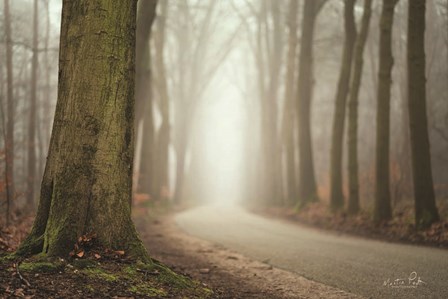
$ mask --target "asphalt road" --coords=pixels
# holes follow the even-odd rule
[[[251,214],[238,207],[210,206],[202,206],[178,214],[175,219],[178,226],[189,234],[224,246],[256,260],[263,261],[273,266],[297,273],[309,279],[369,298],[448,298],[448,250],[416,246],[396,244],[348,236],[344,236],[274,220]],[[388,281],[396,286],[384,285]]]

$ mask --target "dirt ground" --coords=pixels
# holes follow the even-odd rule
[[[172,214],[164,212],[151,212],[159,216],[150,218],[146,209],[135,208],[134,218],[142,239],[147,247],[152,258],[165,264],[177,273],[191,278],[195,282],[179,286],[179,278],[176,285],[165,279],[165,270],[159,268],[141,269],[132,265],[123,254],[92,252],[87,251],[82,258],[72,258],[67,260],[43,261],[32,259],[0,260],[0,298],[245,298],[354,298],[358,297],[328,286],[308,280],[292,273],[275,268],[266,263],[254,261],[219,245],[204,241],[185,234],[174,223]],[[33,217],[23,217],[8,227],[0,228],[0,257],[16,249],[31,227]],[[180,275],[180,282],[184,281]]]
[[[215,291],[214,297],[219,298],[344,298],[361,298],[356,296],[328,286],[308,280],[298,275],[275,268],[265,263],[255,261],[215,244],[186,235],[175,225],[172,216],[166,216],[156,220],[148,221],[138,220],[138,227],[141,235],[152,257],[156,258],[176,271],[201,281]]]

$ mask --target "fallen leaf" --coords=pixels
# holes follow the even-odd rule
[[[85,252],[83,250],[79,252],[76,254],[77,257],[82,258],[84,256]]]
[[[114,252],[119,255],[124,255],[125,253],[125,251],[119,250]]]
[[[96,259],[100,259],[101,257],[101,255],[95,253],[94,256]]]
[[[210,273],[210,269],[206,268],[202,268],[204,269],[199,269],[199,273],[203,274],[207,274]]]
[[[19,288],[15,290],[14,295],[19,297],[23,297],[25,296],[23,290],[23,288]]]

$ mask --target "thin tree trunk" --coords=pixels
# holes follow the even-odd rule
[[[144,116],[142,128],[141,152],[140,165],[140,170],[138,186],[138,192],[140,193],[149,194],[153,199],[155,195],[154,192],[155,175],[154,177],[155,149],[155,134],[153,112],[152,93],[150,80],[148,77],[147,93],[148,99],[151,98],[151,102],[148,101],[144,106]]]
[[[178,140],[178,146],[176,149],[176,182],[175,187],[174,202],[177,204],[181,203],[183,199],[183,195],[185,172],[186,147],[186,142],[183,137],[179,137],[183,140]]]
[[[49,0],[45,0],[46,10],[46,19],[44,55],[43,59],[45,67],[45,87],[43,103],[43,107],[45,112],[43,115],[43,124],[42,135],[44,136],[43,141],[43,145],[44,145],[41,158],[43,167],[39,172],[39,177],[42,177],[50,140],[51,128],[51,120],[52,113],[48,113],[53,110],[52,109],[51,93],[50,78],[50,74],[51,68],[49,55],[50,49],[49,50],[50,30],[50,11]]]
[[[12,51],[11,28],[9,0],[4,0],[4,26],[6,43],[6,58],[7,80],[7,120],[6,129],[5,152],[5,158],[6,162],[5,166],[7,191],[7,214],[9,218],[11,210],[14,210],[15,202],[14,167],[14,122],[15,114],[13,94],[13,55]]]
[[[149,43],[151,31],[151,27],[156,15],[157,0],[140,0],[138,7],[137,27],[136,36],[136,91],[135,114],[136,129],[138,124],[145,116],[145,112],[144,107],[148,101],[148,92],[149,64],[148,54],[149,52]]]
[[[294,141],[294,128],[296,120],[296,109],[294,109],[295,88],[294,84],[296,77],[296,64],[297,60],[296,56],[298,40],[297,33],[298,0],[290,0],[289,7],[289,11],[287,23],[289,29],[288,44],[286,69],[285,88],[285,101],[283,115],[283,146],[285,150],[286,183],[286,196],[284,202],[288,204],[294,203],[297,197],[296,165]]]
[[[153,175],[154,165],[154,157],[155,151],[154,146],[155,142],[154,138],[155,134],[153,115],[153,97],[151,84],[150,63],[150,48],[149,44],[151,29],[153,23],[156,15],[157,0],[141,0],[139,6],[137,24],[136,57],[136,108],[135,129],[142,128],[142,145],[141,152],[139,182],[138,184],[139,188],[138,192],[153,195],[154,181]],[[138,126],[139,121],[143,121],[143,127]]]
[[[346,104],[349,91],[349,87],[352,67],[354,44],[356,40],[356,26],[354,16],[354,8],[355,0],[345,0],[344,5],[344,17],[345,39],[342,60],[335,102],[335,109],[333,125],[332,142],[331,152],[330,197],[330,205],[333,210],[342,208],[344,203],[342,172],[344,129],[345,124]]]
[[[348,137],[348,167],[349,189],[348,212],[355,215],[359,210],[359,188],[358,165],[358,102],[359,92],[362,80],[363,60],[364,49],[368,34],[371,15],[371,10],[372,0],[364,0],[364,10],[362,20],[361,28],[355,44],[354,61],[354,67],[350,87],[350,91],[348,103],[349,112]]]
[[[6,133],[6,117],[4,111],[4,88],[3,69],[0,69],[0,106],[1,128],[1,132],[3,140],[3,145],[6,146],[6,140],[7,142]],[[10,201],[8,195],[8,190],[9,186],[8,181],[8,177],[6,172],[5,170],[4,174],[5,190],[5,202],[6,208],[4,212],[5,212],[5,218],[6,226],[10,225],[9,224],[10,218],[10,213],[9,209]],[[5,158],[4,166],[6,171],[7,165],[6,166],[7,162]]]
[[[415,220],[417,228],[426,228],[439,219],[438,211],[436,206],[431,167],[430,146],[428,131],[428,124],[426,104],[426,81],[425,70],[426,66],[425,51],[424,47],[425,43],[425,20],[426,0],[413,0],[409,2],[408,19],[408,50],[407,54],[408,64],[408,88],[410,131],[412,155],[412,159],[415,209]]]
[[[40,200],[37,214],[31,233],[16,252],[22,255],[43,253],[49,256],[67,257],[79,237],[87,233],[95,233],[98,244],[106,248],[124,250],[129,256],[147,261],[151,261],[137,234],[131,219],[129,202],[132,195],[132,175],[134,148],[134,98],[135,36],[137,1],[93,0],[63,0],[59,66],[58,99],[48,158],[42,183]]]
[[[392,28],[394,16],[394,8],[399,0],[383,0],[383,4],[380,25],[379,65],[377,100],[377,122],[376,145],[375,195],[374,220],[377,222],[385,220],[389,220],[392,216],[390,190],[390,171],[389,167],[390,133],[390,108],[391,86],[392,82],[391,75],[393,65],[392,46]]]
[[[36,136],[36,113],[37,91],[37,78],[38,56],[38,24],[39,26],[38,17],[38,0],[34,0],[33,32],[33,48],[31,74],[30,109],[28,136],[28,169],[27,178],[28,182],[26,202],[27,204],[27,209],[31,211],[34,210],[35,185],[36,173],[36,146],[35,142]]]
[[[157,31],[155,37],[155,66],[158,76],[158,87],[160,98],[160,107],[162,118],[162,122],[157,140],[158,149],[157,158],[158,167],[157,165],[157,197],[164,199],[168,196],[169,184],[169,154],[170,132],[170,115],[169,96],[167,84],[167,77],[164,56],[164,51],[166,30],[167,8],[167,1],[163,1],[160,3],[161,11],[157,19]]]
[[[313,45],[315,24],[317,15],[320,9],[325,1],[305,0],[302,23],[302,28],[300,46],[299,62],[298,85],[297,100],[299,135],[299,205],[303,206],[309,202],[318,200],[317,190],[315,176],[313,159],[311,129],[311,112],[312,92],[314,83],[313,60]]]
[[[264,106],[267,110],[264,114],[266,118],[264,122],[266,126],[263,136],[265,142],[266,154],[265,158],[267,162],[268,173],[267,180],[272,181],[272,188],[268,194],[267,202],[277,204],[281,199],[281,164],[278,133],[277,127],[278,111],[278,95],[279,83],[282,59],[282,29],[279,17],[280,14],[278,1],[268,2],[271,5],[270,12],[272,23],[272,40],[267,43],[269,58],[269,82],[267,96]]]

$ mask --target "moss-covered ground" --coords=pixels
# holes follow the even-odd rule
[[[114,297],[141,298],[213,298],[213,292],[205,287],[200,283],[189,278],[176,273],[157,261],[148,264],[123,260],[59,259],[48,259],[44,257],[35,257],[23,260],[4,255],[0,259],[0,293],[8,297],[22,297],[33,296],[37,298],[64,298],[68,297],[89,298],[110,298]]]

